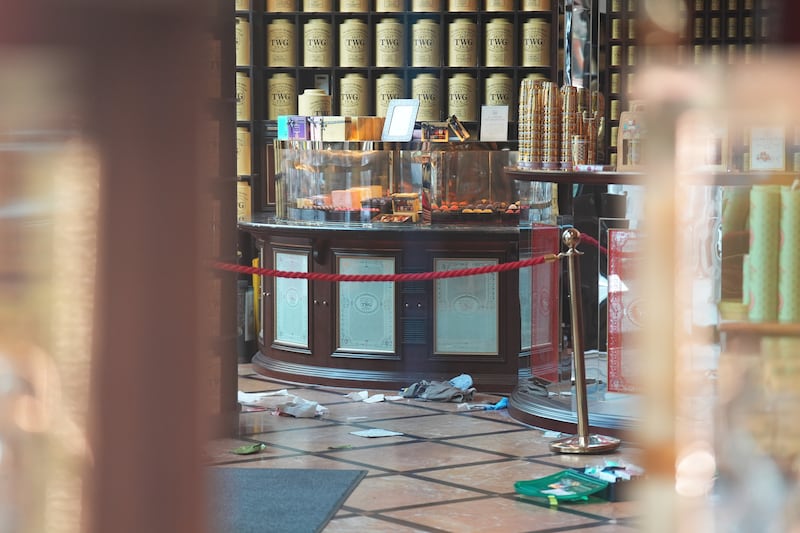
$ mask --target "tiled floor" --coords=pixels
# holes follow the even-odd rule
[[[514,482],[541,477],[571,467],[603,464],[606,459],[638,464],[639,450],[624,443],[617,452],[609,455],[562,455],[549,452],[549,439],[542,430],[526,426],[509,417],[506,411],[458,411],[456,403],[430,402],[408,399],[368,404],[344,397],[354,389],[308,386],[272,380],[253,373],[249,365],[240,365],[239,390],[250,393],[287,389],[290,394],[318,402],[329,410],[325,416],[313,418],[278,416],[271,410],[241,413],[239,438],[213,441],[208,449],[211,464],[252,468],[296,468],[363,469],[368,472],[324,530],[325,533],[348,532],[550,532],[579,531],[593,533],[628,532],[637,531],[638,509],[636,501],[608,502],[600,499],[551,507],[519,498],[514,491]],[[402,436],[368,438],[352,435],[351,431],[374,428],[403,432]],[[241,445],[262,442],[268,446],[257,455],[236,455],[231,451]],[[471,403],[497,402],[501,397],[478,393]],[[369,391],[370,395],[382,392],[395,396],[398,391]]]

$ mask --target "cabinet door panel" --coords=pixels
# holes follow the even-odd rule
[[[396,327],[395,298],[396,288],[394,282],[342,282],[338,284],[337,333],[336,348],[338,352],[343,351],[393,354],[396,350]],[[394,274],[396,267],[394,257],[339,256],[337,260],[339,274]]]
[[[280,277],[276,277],[274,283],[274,343],[309,350],[311,346],[309,322],[309,311],[310,293],[309,280]],[[277,270],[292,272],[309,272],[309,253],[305,251],[292,251],[277,249],[273,249],[274,264]]]

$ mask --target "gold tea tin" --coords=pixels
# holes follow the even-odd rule
[[[333,49],[331,24],[325,20],[321,19],[311,19],[305,23],[303,39],[304,45],[303,65],[306,67],[331,67],[332,63]]]
[[[620,45],[611,45],[610,62],[610,66],[620,66],[622,63],[622,51],[623,47]]]
[[[475,12],[479,10],[479,0],[449,0],[448,5],[448,11],[453,12]]]
[[[436,12],[440,11],[441,7],[441,0],[411,0],[411,12]]]
[[[610,102],[610,120],[615,121],[619,119],[620,113],[620,101],[617,99],[612,99]]]
[[[339,11],[343,13],[364,13],[369,12],[369,0],[339,0]]]
[[[527,67],[546,67],[550,66],[550,23],[546,20],[538,18],[528,19],[523,25],[522,34],[522,66]]]
[[[298,96],[298,114],[302,116],[329,116],[332,114],[331,103],[331,97],[323,89],[305,89],[303,93]]]
[[[506,74],[498,73],[494,73],[485,78],[484,101],[485,105],[495,106],[504,105],[511,106],[513,98],[514,86],[512,78]]]
[[[737,34],[737,21],[735,17],[729,17],[727,20],[727,38],[735,38]]]
[[[246,127],[236,127],[236,155],[237,169],[236,171],[239,176],[251,174],[251,133]]]
[[[403,80],[396,74],[387,73],[379,76],[375,82],[375,114],[379,117],[385,117],[390,101],[394,99],[402,99],[404,94],[404,87]]]
[[[412,98],[419,100],[420,104],[417,119],[419,121],[439,121],[441,112],[440,95],[440,84],[439,80],[434,74],[424,73],[416,76],[412,81]]]
[[[302,0],[304,12],[311,12],[328,13],[333,11],[333,0]]]
[[[513,26],[509,20],[501,18],[495,18],[485,24],[485,66],[490,67],[510,67],[513,63],[513,49],[512,45],[513,35]]]
[[[296,0],[266,0],[266,11],[273,13],[288,13],[296,11]]]
[[[404,11],[404,0],[375,0],[375,11],[379,13],[390,12],[395,13],[399,13]]]
[[[404,29],[403,25],[398,19],[381,19],[376,25],[375,23],[375,36],[376,40],[375,55],[375,66],[380,67],[402,67],[404,54],[403,51],[405,43],[404,38]]]
[[[551,9],[551,0],[521,0],[521,5],[520,9],[523,11],[532,12],[549,12]]]
[[[451,21],[448,27],[448,66],[453,67],[475,67],[477,64],[477,25],[473,20],[462,18]]]
[[[510,12],[514,10],[514,0],[485,0],[485,12]]]
[[[440,66],[440,41],[439,24],[435,21],[431,19],[422,19],[412,24],[412,41],[411,66],[416,67],[436,67]]]
[[[448,81],[448,116],[455,115],[460,121],[477,121],[476,91],[476,79],[467,73],[459,73],[450,77]]]
[[[284,19],[276,19],[267,25],[266,30],[266,45],[267,67],[292,67],[297,66],[296,35],[294,22]]]
[[[246,19],[237,17],[235,27],[235,57],[237,66],[247,66],[251,65],[251,27],[250,22]]]
[[[369,63],[368,27],[365,21],[358,19],[347,19],[342,22],[339,27],[339,66],[344,67],[367,67]]]
[[[619,72],[611,73],[610,80],[610,91],[612,94],[616,94],[620,93],[620,82],[621,76]]]
[[[248,74],[243,72],[236,72],[235,81],[235,97],[236,119],[239,121],[247,121],[251,120],[251,80]]]
[[[622,34],[621,30],[622,24],[622,19],[616,18],[611,20],[611,39],[616,40],[620,39]]]
[[[364,75],[356,73],[348,73],[340,79],[339,90],[339,114],[345,116],[365,116],[369,114],[369,94],[367,90],[367,81]]]
[[[297,84],[295,78],[291,75],[287,73],[277,73],[267,79],[267,120],[277,120],[278,116],[283,115],[293,115],[297,114]]]

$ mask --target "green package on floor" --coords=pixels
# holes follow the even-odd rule
[[[574,470],[565,470],[540,478],[515,482],[514,487],[517,493],[525,496],[547,500],[552,503],[562,501],[568,502],[586,500],[591,495],[604,490],[608,486],[607,482]]]

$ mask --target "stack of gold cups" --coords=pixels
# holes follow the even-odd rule
[[[520,84],[518,111],[518,163],[523,166],[532,166],[533,161],[532,157],[531,128],[532,117],[531,102],[533,90],[533,85],[532,80],[523,79]]]
[[[562,96],[561,123],[561,139],[559,155],[560,168],[564,169],[568,169],[572,168],[573,158],[572,154],[573,150],[572,146],[575,136],[580,136],[581,122],[581,118],[578,111],[579,105],[579,99],[577,87],[571,86],[562,86],[560,91]]]
[[[598,161],[599,148],[598,141],[604,127],[604,102],[601,95],[595,91],[569,86],[558,87],[554,82],[524,78],[520,84],[518,145],[519,149],[518,163],[524,166],[547,169],[570,169],[579,164],[592,164]]]
[[[586,141],[587,146],[586,153],[586,160],[579,164],[590,164],[596,162],[598,121],[598,117],[597,113],[591,114],[588,110],[584,110],[582,118],[582,136]]]
[[[527,78],[521,81],[519,107],[519,130],[518,134],[519,144],[519,161],[522,165],[540,168],[542,164],[542,136],[545,115],[543,105],[544,81]]]
[[[542,102],[543,114],[541,128],[541,160],[543,169],[558,169],[560,166],[560,118],[562,106],[562,96],[557,84],[546,80],[543,84]]]

